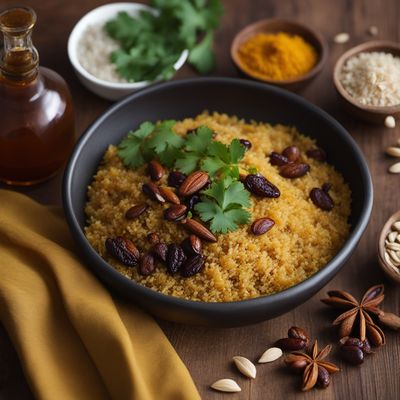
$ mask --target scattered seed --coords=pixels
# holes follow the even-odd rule
[[[274,347],[267,349],[262,355],[258,361],[258,363],[267,363],[272,362],[276,360],[281,357],[283,353],[281,349],[277,347]]]
[[[398,251],[400,250],[400,244],[398,243],[389,243],[385,246],[390,250],[393,250],[397,252]]]
[[[399,236],[397,231],[393,231],[389,233],[387,237],[388,237],[389,242],[395,242],[395,241],[397,238]]]
[[[256,368],[254,364],[251,361],[244,357],[240,356],[235,356],[234,358],[233,356],[233,361],[240,372],[244,375],[252,379],[256,379]]]
[[[397,251],[389,250],[389,254],[392,259],[392,260],[396,262],[396,264],[400,265],[400,259],[396,252]]]
[[[400,157],[400,147],[389,147],[386,149],[386,153],[391,156],[396,157]]]
[[[338,44],[342,44],[348,42],[350,38],[350,35],[347,33],[343,32],[338,34],[334,36],[334,42]]]
[[[390,115],[386,117],[384,123],[387,128],[395,128],[396,124],[396,122],[393,116]]]
[[[370,26],[368,30],[368,33],[372,36],[377,36],[378,34],[378,28],[375,26]]]
[[[389,167],[388,171],[391,173],[395,174],[400,173],[400,162],[398,162],[394,164]]]
[[[211,387],[215,390],[223,392],[232,392],[230,393],[236,392],[240,392],[241,390],[240,386],[233,380],[231,379],[220,379],[212,384]]]
[[[397,222],[393,223],[392,228],[393,229],[399,232],[400,232],[400,221],[395,221]]]

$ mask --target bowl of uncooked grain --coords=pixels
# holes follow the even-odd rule
[[[333,78],[337,93],[345,109],[351,114],[368,122],[384,124],[389,127],[393,127],[395,119],[400,117],[400,44],[388,41],[371,41],[359,45],[347,51],[339,58],[334,67]]]
[[[202,78],[158,84],[132,95],[112,107],[89,127],[77,144],[66,169],[63,187],[64,209],[72,232],[90,268],[114,292],[136,302],[154,315],[173,321],[214,326],[231,326],[247,324],[275,317],[302,303],[324,286],[344,265],[364,231],[370,215],[373,197],[371,180],[367,165],[358,147],[344,128],[328,115],[302,98],[282,89],[259,83],[227,78]]]
[[[141,12],[148,12],[156,15],[156,11],[146,5],[137,3],[111,3],[95,8],[81,18],[72,30],[68,40],[68,56],[71,63],[77,76],[83,85],[98,96],[111,100],[117,100],[133,92],[149,85],[154,82],[145,80],[137,81],[129,81],[118,73],[116,65],[111,62],[111,56],[113,52],[118,50],[120,46],[118,42],[109,36],[104,28],[106,23],[116,17],[119,13],[123,12],[134,18],[138,16]],[[177,58],[173,67],[177,71],[182,67],[188,56],[188,50],[184,50]],[[156,81],[162,78],[155,78]]]

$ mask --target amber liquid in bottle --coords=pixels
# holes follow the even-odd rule
[[[33,10],[27,7],[15,7],[0,13],[0,30],[3,34],[3,47],[0,54],[0,181],[10,184],[19,185],[31,185],[45,180],[51,177],[63,166],[73,146],[74,140],[74,116],[71,96],[63,78],[50,69],[39,67],[38,60],[38,54],[31,41],[31,33],[36,20],[36,16]]]

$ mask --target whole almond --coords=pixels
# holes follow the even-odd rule
[[[400,173],[400,162],[398,162],[389,167],[388,171],[391,173],[396,174]]]
[[[390,147],[386,148],[386,153],[391,156],[396,157],[400,157],[400,148],[398,147]]]
[[[278,347],[284,351],[296,351],[304,349],[306,346],[306,341],[302,339],[298,338],[282,338],[275,342],[275,346]]]
[[[196,235],[200,238],[206,240],[206,241],[215,242],[217,241],[217,239],[213,233],[209,231],[206,227],[199,222],[195,220],[190,218],[191,219],[186,219],[186,220],[183,224],[184,227],[188,230]]]
[[[163,166],[157,161],[156,160],[152,160],[148,165],[148,172],[150,176],[150,177],[153,181],[157,181],[161,179],[164,174],[165,171]]]
[[[252,379],[256,379],[256,368],[254,364],[251,361],[244,357],[240,356],[235,356],[234,358],[233,356],[233,361],[240,372],[244,375]]]
[[[142,185],[142,189],[143,193],[147,195],[150,198],[159,202],[160,203],[165,203],[165,200],[160,191],[159,186],[158,186],[151,182]]]
[[[128,209],[125,215],[126,219],[130,220],[134,219],[138,217],[145,212],[148,207],[148,205],[144,203],[140,203],[142,204],[135,205]]]
[[[293,179],[301,177],[305,175],[310,169],[310,168],[308,164],[300,163],[290,163],[280,167],[280,175],[286,178]]]
[[[333,209],[334,205],[333,201],[331,197],[327,191],[322,189],[317,188],[313,188],[310,192],[310,197],[313,203],[319,208],[325,211],[330,211]]]
[[[326,157],[326,153],[322,148],[316,147],[317,148],[312,148],[306,151],[306,155],[309,157],[321,162],[322,162],[326,161],[327,155]]]
[[[271,347],[264,352],[258,361],[258,363],[267,363],[272,362],[276,360],[281,357],[283,353],[281,349],[277,347]]]
[[[162,196],[167,201],[173,204],[180,204],[180,200],[178,196],[173,192],[173,190],[167,187],[160,187],[159,189]]]
[[[202,254],[202,246],[201,241],[197,235],[191,234],[190,236],[186,238],[181,242],[181,246],[187,256],[193,256]]]
[[[208,182],[209,178],[208,174],[202,171],[195,171],[187,177],[179,188],[179,194],[182,196],[188,196],[193,194],[197,192],[203,188]]]
[[[384,312],[382,311],[378,316],[379,322],[380,322],[387,327],[394,330],[399,330],[400,328],[400,318],[398,315],[391,313]]]
[[[263,217],[265,218],[260,218],[254,221],[251,226],[251,230],[254,235],[260,235],[264,234],[268,231],[274,226],[275,222],[271,219],[267,217]]]
[[[241,390],[240,386],[233,380],[231,379],[220,379],[212,384],[211,387],[215,390],[223,392],[232,392],[230,393],[236,392],[240,392]]]
[[[300,151],[297,146],[289,146],[282,151],[282,155],[286,157],[290,162],[296,162],[300,157]]]
[[[176,204],[164,210],[164,218],[169,221],[177,221],[181,220],[186,217],[187,208],[185,205],[181,204]]]
[[[296,338],[304,340],[306,343],[307,346],[309,342],[309,336],[305,331],[305,330],[299,327],[293,326],[288,330],[288,337],[291,338]]]

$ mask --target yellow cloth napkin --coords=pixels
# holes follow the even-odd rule
[[[200,398],[195,386],[187,370],[169,342],[152,318],[135,307],[113,299],[107,291],[74,254],[74,244],[60,210],[45,208],[25,196],[10,191],[0,190],[0,319],[7,331],[18,353],[32,391],[38,400],[97,400],[108,399],[123,400],[127,399],[194,400]]]

